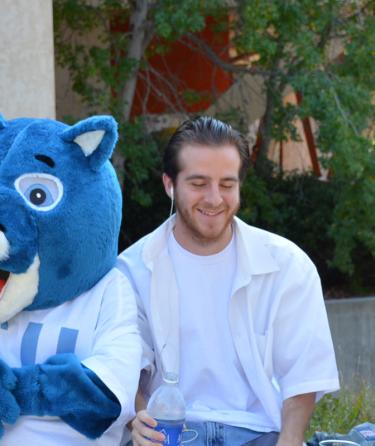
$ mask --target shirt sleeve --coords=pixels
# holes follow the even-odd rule
[[[317,392],[317,400],[326,393],[337,390],[339,385],[335,356],[319,277],[315,267],[307,257],[291,263],[287,272],[283,272],[283,277],[280,289],[282,294],[274,325],[274,337],[273,352],[275,376],[280,388],[283,400],[296,395],[313,392]]]
[[[148,291],[142,293],[139,287],[149,283],[151,279],[150,276],[150,272],[140,267],[139,265],[143,265],[143,262],[139,260],[139,252],[135,255],[129,254],[129,250],[137,248],[134,244],[130,249],[122,253],[118,258],[116,267],[130,282],[135,293],[138,313],[138,327],[140,331],[142,342],[142,361],[141,368],[147,371],[148,374],[153,375],[155,368],[154,362],[155,358],[152,332],[151,334],[150,322],[145,310],[145,306],[141,296],[143,295],[145,299],[148,294]]]
[[[123,425],[135,416],[134,404],[135,396],[138,386],[141,363],[141,356],[142,350],[140,337],[137,325],[137,309],[133,290],[128,280],[118,271],[112,270],[112,276],[105,289],[97,325],[93,342],[92,355],[81,362],[93,371],[113,393],[121,404],[121,411],[120,415],[110,428],[120,423]]]

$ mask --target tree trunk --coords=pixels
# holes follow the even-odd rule
[[[268,175],[269,173],[270,165],[267,158],[268,152],[272,139],[272,131],[275,107],[275,95],[281,94],[285,86],[285,81],[280,80],[279,74],[282,69],[281,64],[283,49],[282,45],[279,41],[277,50],[277,54],[271,70],[268,79],[265,79],[266,95],[266,103],[265,112],[259,128],[259,130],[261,141],[255,164],[255,168],[259,175]]]
[[[135,92],[137,79],[137,75],[139,70],[139,64],[144,52],[144,45],[146,30],[147,15],[149,2],[146,0],[137,0],[135,7],[130,19],[130,23],[132,27],[132,36],[128,50],[127,57],[133,61],[135,65],[126,82],[122,93],[123,107],[123,117],[125,121],[129,120]]]
[[[272,128],[274,108],[274,97],[273,99],[275,85],[271,75],[270,79],[266,83],[266,103],[265,112],[262,119],[260,123],[259,131],[260,137],[260,144],[257,155],[255,165],[255,169],[259,174],[266,173],[265,171],[267,169],[266,163],[269,146],[272,140],[271,134]]]
[[[146,26],[148,7],[148,0],[136,0],[134,9],[130,18],[130,24],[132,33],[127,54],[127,58],[132,59],[135,65],[124,85],[121,95],[123,106],[122,114],[124,122],[130,121],[129,120],[135,94],[139,64],[143,56],[145,45]],[[124,163],[125,159],[123,155],[117,150],[113,153],[112,162],[119,178],[121,185],[123,182]]]

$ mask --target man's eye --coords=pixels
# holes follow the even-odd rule
[[[228,184],[222,184],[221,187],[225,189],[230,189],[234,187],[234,184],[232,183]]]
[[[205,185],[205,183],[192,183],[192,186],[198,188],[204,187]]]

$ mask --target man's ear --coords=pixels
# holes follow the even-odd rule
[[[174,199],[174,191],[173,182],[171,178],[165,173],[163,173],[162,177],[163,185],[164,183],[164,188],[166,193],[170,199]]]
[[[87,158],[90,166],[93,170],[98,171],[102,166],[110,157],[113,151],[118,138],[117,122],[110,116],[94,116],[81,121],[67,129],[60,135],[63,140],[67,142],[73,142],[77,144]]]

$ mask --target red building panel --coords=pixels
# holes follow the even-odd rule
[[[198,112],[210,106],[215,99],[232,85],[232,76],[214,64],[185,37],[175,42],[167,42],[155,39],[151,43],[147,50],[149,68],[139,71],[135,97],[132,110],[132,116],[148,113],[157,114],[179,112]],[[216,31],[214,18],[207,18],[205,30],[196,34],[206,43],[224,60],[229,60],[229,34],[228,27],[223,31]],[[121,26],[118,21],[112,28],[112,32],[123,32],[128,29],[128,25]],[[156,50],[160,43],[166,48],[162,54],[158,54]]]

